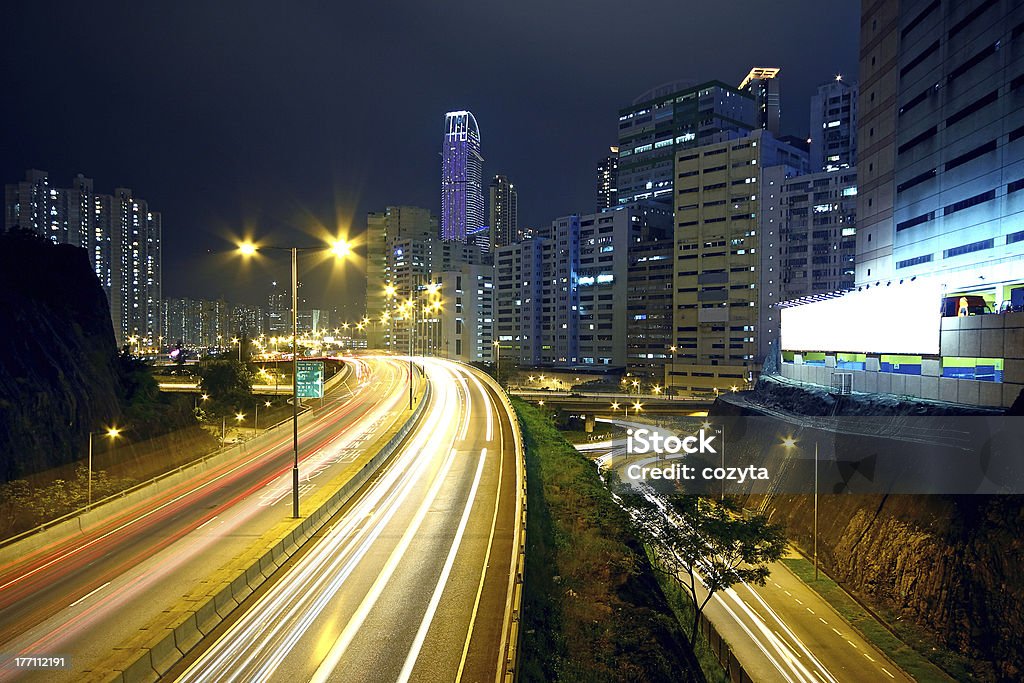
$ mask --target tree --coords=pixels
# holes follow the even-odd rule
[[[787,541],[780,526],[773,524],[762,514],[746,515],[727,504],[696,495],[673,494],[665,499],[651,499],[633,494],[621,496],[626,504],[633,508],[643,533],[661,561],[661,570],[669,574],[684,590],[692,602],[694,612],[690,635],[692,643],[697,634],[703,610],[714,595],[741,582],[763,586],[770,572],[767,565],[780,559],[784,553]],[[703,599],[697,593],[701,584],[707,592]]]
[[[236,412],[240,406],[251,404],[253,375],[247,366],[236,361],[217,360],[204,363],[200,370],[200,389],[211,398],[210,412],[217,415]]]

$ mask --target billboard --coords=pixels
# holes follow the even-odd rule
[[[781,309],[781,346],[783,350],[870,353],[896,353],[920,355],[938,355],[939,351],[942,294],[943,289],[935,278],[918,278],[914,281],[896,282],[874,286],[839,297]]]

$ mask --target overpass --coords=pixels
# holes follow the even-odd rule
[[[637,402],[641,405],[641,413],[664,415],[688,415],[698,412],[706,412],[714,403],[714,399],[659,395],[653,394],[570,392],[526,390],[516,390],[509,393],[532,403],[541,403],[545,406],[575,412],[593,414],[597,417],[613,417],[626,415],[626,407],[632,413]]]

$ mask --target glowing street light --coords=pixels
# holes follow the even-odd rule
[[[104,435],[112,440],[118,437],[122,430],[116,427],[111,427],[104,430],[96,432],[90,432],[88,436],[88,456],[87,505],[91,505],[92,497],[93,463],[93,435]]]
[[[292,325],[291,343],[292,347],[292,362],[293,448],[293,517],[299,518],[299,477],[298,462],[299,456],[298,433],[298,368],[297,291],[298,287],[297,260],[299,251],[328,251],[337,258],[343,259],[350,255],[352,250],[348,242],[342,239],[337,239],[328,246],[302,247],[257,246],[249,241],[238,246],[239,252],[246,257],[254,256],[258,250],[263,249],[289,252],[291,257]]]
[[[813,556],[815,572],[815,580],[818,580],[818,554],[817,550],[818,542],[818,494],[819,474],[818,476],[819,452],[818,443],[815,439],[814,482],[814,513],[813,536]],[[797,440],[790,435],[782,439],[782,446],[789,451],[796,447]]]

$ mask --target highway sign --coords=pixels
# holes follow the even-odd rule
[[[305,361],[299,360],[297,364],[297,386],[299,398],[323,398],[323,387],[324,365],[323,361]]]

